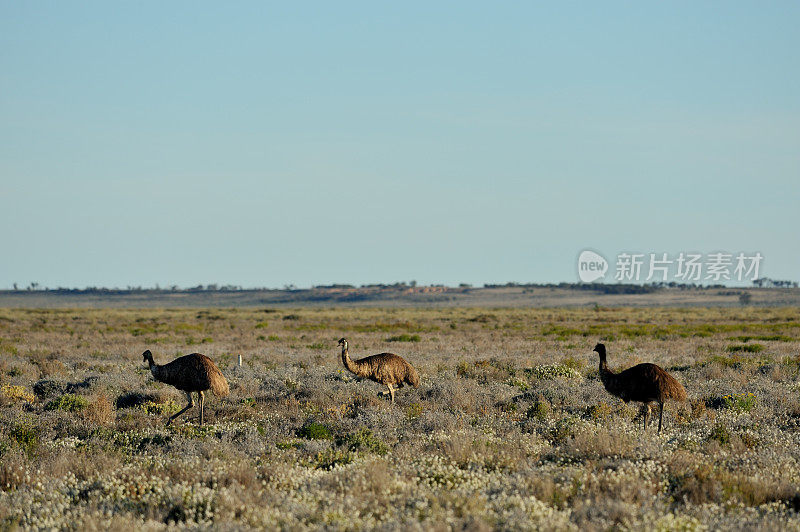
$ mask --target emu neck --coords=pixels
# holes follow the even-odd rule
[[[148,361],[150,371],[155,380],[161,380],[160,377],[161,377],[160,372],[160,366],[154,363],[154,362],[151,357]]]
[[[599,375],[600,379],[607,391],[613,395],[619,395],[619,392],[616,379],[616,374],[609,370],[607,364],[605,354],[600,354]]]
[[[342,361],[345,367],[351,372],[357,374],[358,370],[357,365],[353,362],[349,356],[347,345],[342,348]]]

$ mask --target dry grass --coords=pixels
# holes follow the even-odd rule
[[[800,422],[799,379],[800,310],[793,308],[599,308],[585,309],[488,309],[484,308],[392,309],[35,310],[0,309],[0,528],[157,528],[176,523],[224,528],[557,529],[612,529],[790,528],[800,526]],[[645,360],[660,364],[683,383],[690,397],[688,404],[666,406],[664,433],[642,433],[637,405],[625,405],[607,394],[597,378],[596,355],[590,350],[598,340],[607,343],[611,368],[621,369]],[[184,405],[180,392],[151,380],[140,354],[149,348],[160,362],[198,350],[214,359],[230,381],[231,397],[206,402],[207,426],[197,427],[195,411],[167,429],[165,418]],[[347,335],[354,357],[392,350],[419,368],[421,388],[401,388],[394,406],[376,396],[380,386],[356,379],[342,368],[336,340]],[[419,335],[419,342],[388,343],[387,338]],[[764,349],[729,349],[754,342]]]

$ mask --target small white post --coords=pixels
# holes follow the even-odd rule
[[[238,366],[241,367],[242,365],[242,355],[240,354],[238,354]]]

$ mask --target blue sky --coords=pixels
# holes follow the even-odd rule
[[[417,281],[421,283],[575,281],[577,253],[591,247],[610,259],[620,252],[761,252],[763,276],[800,280],[800,244],[797,215],[800,198],[800,8],[797,2],[669,2],[439,3],[3,2],[0,8],[0,285],[93,286],[230,284],[260,286]]]

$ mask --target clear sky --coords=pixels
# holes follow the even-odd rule
[[[20,2],[0,1],[0,288],[35,283],[52,287],[225,284],[269,286],[410,281],[451,284],[517,281],[576,281],[576,256],[587,247],[610,258],[621,250],[648,252],[761,252],[763,276],[800,280],[800,3],[794,2],[281,2]]]

